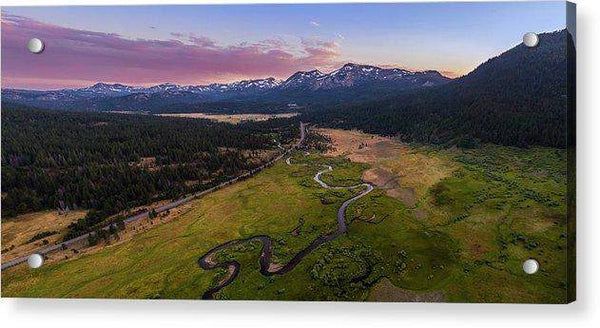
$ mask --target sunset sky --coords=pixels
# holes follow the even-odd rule
[[[134,85],[149,85],[167,82],[182,84],[201,84],[267,77],[285,78],[299,70],[319,69],[328,72],[347,62],[399,67],[415,70],[435,69],[452,78],[467,73],[486,60],[520,43],[523,34],[529,31],[542,32],[565,28],[565,2],[501,2],[496,3],[339,4],[335,5],[272,5],[77,7],[3,7],[2,12],[2,88],[50,89],[87,86],[100,81],[111,83],[116,82]],[[45,41],[46,50],[38,55],[26,52],[25,43],[34,36]]]

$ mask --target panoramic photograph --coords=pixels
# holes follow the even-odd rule
[[[498,303],[568,303],[575,300],[575,42],[574,7],[565,2],[462,2],[452,3],[320,4],[2,7],[1,17],[1,297],[148,299]]]

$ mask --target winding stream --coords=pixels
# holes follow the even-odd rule
[[[289,149],[284,148],[279,142],[276,146],[284,152],[266,163],[250,171],[205,190],[194,193],[185,197],[155,208],[156,213],[161,213],[172,209],[213,192],[241,180],[252,176],[275,163],[295,149],[303,144],[306,136],[306,124],[300,121],[300,138],[298,142]],[[90,232],[74,238],[42,249],[36,250],[34,254],[44,255],[58,250],[70,245],[83,241],[95,232]],[[1,265],[1,271],[20,264],[26,262],[31,253],[27,255],[19,257],[10,261],[3,261]],[[123,221],[126,225],[149,216],[150,210],[145,210],[144,212],[130,216]],[[108,231],[113,224],[101,228]],[[286,162],[290,165],[288,157]]]
[[[272,240],[269,236],[263,235],[258,235],[243,239],[232,240],[217,246],[210,250],[198,260],[199,266],[205,270],[211,270],[217,268],[227,268],[230,272],[228,276],[222,280],[215,286],[206,291],[203,295],[203,299],[214,299],[214,294],[235,280],[240,271],[240,263],[236,261],[216,262],[212,257],[219,251],[229,247],[253,241],[260,241],[262,245],[260,257],[260,273],[266,276],[278,275],[282,275],[290,271],[307,255],[321,245],[333,240],[342,234],[347,230],[345,219],[345,212],[349,204],[366,195],[371,192],[374,188],[371,184],[364,183],[346,187],[344,186],[331,186],[322,181],[320,177],[324,173],[329,172],[333,170],[332,166],[326,165],[326,169],[316,173],[313,178],[321,187],[328,189],[353,189],[365,187],[363,192],[343,202],[338,211],[337,216],[338,228],[335,232],[328,234],[319,236],[305,248],[300,251],[286,264],[280,267],[271,264],[272,254],[273,250],[272,245]],[[286,164],[293,165],[290,158],[286,158]]]

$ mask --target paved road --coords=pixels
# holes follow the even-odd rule
[[[313,242],[299,252],[286,264],[280,267],[271,268],[272,248],[272,241],[270,237],[265,235],[252,236],[248,238],[229,241],[217,246],[210,250],[198,260],[198,265],[205,270],[211,270],[217,268],[228,268],[229,274],[215,286],[206,291],[203,295],[203,299],[212,299],[217,292],[234,281],[239,273],[240,263],[236,261],[215,262],[213,256],[219,251],[223,249],[250,241],[257,240],[262,243],[261,255],[259,260],[260,264],[260,273],[265,276],[280,275],[284,274],[290,271],[307,255],[321,245],[331,241],[347,231],[345,219],[345,212],[349,204],[371,192],[374,188],[371,184],[365,183],[352,186],[330,186],[321,180],[321,175],[332,170],[332,166],[326,165],[326,169],[318,172],[313,178],[321,187],[328,189],[353,189],[362,187],[366,187],[364,191],[357,195],[343,202],[338,211],[337,216],[338,228],[335,232],[317,237]],[[292,165],[290,157],[286,161],[287,165]]]
[[[300,121],[300,138],[298,142],[290,148],[285,151],[272,160],[250,171],[230,180],[224,182],[216,186],[203,191],[192,194],[162,206],[156,207],[155,212],[160,213],[175,208],[192,200],[199,198],[240,180],[245,179],[254,175],[278,161],[295,149],[302,145],[305,140],[305,124]],[[89,237],[90,233],[88,233],[61,243],[38,250],[35,253],[43,255],[50,253],[59,249],[84,240]],[[1,271],[25,262],[31,254],[9,261],[2,263]],[[131,216],[125,219],[123,223],[127,224],[148,217],[149,211],[147,211]],[[102,229],[109,230],[110,224]],[[281,145],[277,145],[282,149]]]

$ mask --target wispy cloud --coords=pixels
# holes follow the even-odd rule
[[[319,27],[320,25],[321,24],[317,21],[313,20],[309,22],[310,25],[315,27]]]
[[[304,51],[309,55],[305,57],[308,61],[316,63],[332,61],[330,59],[337,58],[340,54],[339,49],[339,44],[334,41],[324,41],[320,39],[303,39],[301,42]]]
[[[217,81],[229,81],[241,78],[276,77],[285,77],[297,70],[331,67],[340,55],[338,43],[332,41],[312,40],[302,40],[299,44],[291,45],[281,39],[268,39],[259,42],[223,45],[208,37],[174,32],[171,40],[128,39],[118,34],[98,32],[70,28],[39,22],[25,17],[2,13],[2,69],[3,87],[18,87],[45,88],[84,85],[99,81],[144,84],[171,82],[186,84],[206,83]],[[45,51],[38,55],[28,53],[23,44],[34,35],[46,43]]]

